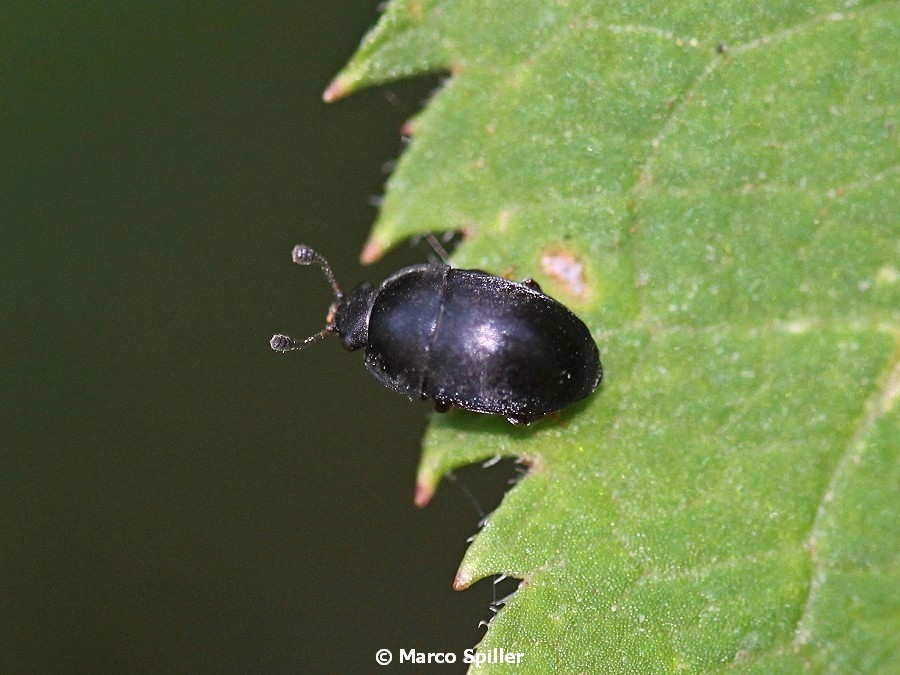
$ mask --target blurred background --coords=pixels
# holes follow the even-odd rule
[[[329,258],[344,288],[427,258],[425,247],[407,247],[368,269],[357,262],[391,163],[403,149],[399,129],[440,83],[439,76],[372,89],[326,107],[320,95],[378,16],[375,1],[340,3],[6,3],[0,11],[0,266],[3,315],[0,331],[0,670],[6,672],[237,671],[278,672],[379,672],[373,657],[379,647],[460,652],[480,640],[493,591],[488,580],[460,594],[449,588],[479,515],[458,490],[445,482],[424,512],[413,507],[414,475],[429,408],[382,389],[366,372],[359,354],[346,354],[333,339],[302,353],[277,355],[267,345],[274,331],[302,337],[321,329],[331,297],[319,270],[292,266],[289,251],[298,242],[310,243]],[[495,507],[512,468],[464,471],[464,480],[486,509]],[[436,670],[461,673],[462,664]]]

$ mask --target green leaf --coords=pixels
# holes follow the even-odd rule
[[[587,402],[524,430],[504,421],[455,411],[433,419],[419,473],[418,501],[426,502],[444,471],[497,456],[519,456],[530,468],[476,537],[459,570],[457,588],[498,572],[525,580],[492,622],[478,649],[525,653],[519,666],[487,664],[478,672],[709,672],[730,668],[758,672],[900,672],[900,560],[897,497],[900,480],[900,221],[897,216],[900,7],[896,2],[496,2],[395,0],[334,85],[330,97],[407,74],[446,69],[452,75],[412,126],[413,140],[392,178],[367,250],[370,257],[421,231],[461,230],[466,236],[455,263],[522,278],[530,275],[587,321],[600,345],[605,373],[603,387]]]

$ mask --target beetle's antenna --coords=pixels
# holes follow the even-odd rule
[[[299,244],[294,247],[292,251],[292,259],[295,264],[304,265],[318,264],[332,287],[335,297],[339,299],[343,297],[343,293],[338,285],[330,265],[326,259],[316,251],[307,245]],[[307,340],[302,344],[306,344]]]
[[[325,329],[307,338],[300,343],[289,336],[282,334],[277,334],[272,337],[270,341],[270,345],[273,350],[284,353],[290,351],[303,349],[310,344],[323,338],[335,329],[327,326]]]
[[[307,245],[299,244],[292,249],[292,262],[304,266],[314,264],[319,265],[331,286],[337,301],[343,299],[343,294],[335,279],[331,266],[323,256]],[[303,349],[310,344],[320,340],[329,334],[336,331],[333,318],[333,312],[339,302],[335,302],[330,310],[326,327],[319,332],[301,341],[296,340],[285,334],[275,334],[270,341],[270,345],[273,350],[284,353],[290,351]]]

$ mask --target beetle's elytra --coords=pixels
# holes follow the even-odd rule
[[[365,347],[365,363],[369,371],[385,386],[412,399],[431,399],[438,411],[453,406],[471,411],[505,416],[512,424],[526,424],[591,395],[603,376],[597,347],[586,325],[562,304],[544,294],[533,281],[514,282],[476,270],[465,270],[434,262],[400,269],[377,287],[365,282],[346,295],[342,292],[326,259],[307,245],[297,245],[291,254],[294,262],[302,265],[319,264],[330,283],[335,296],[322,331],[300,342],[280,333],[271,338],[271,349],[282,352],[300,349],[330,333],[338,333],[343,346],[351,352]]]

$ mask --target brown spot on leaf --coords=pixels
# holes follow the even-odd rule
[[[421,21],[424,15],[424,10],[422,2],[410,2],[407,7],[408,14],[413,20],[417,21]]]
[[[470,240],[475,235],[476,229],[473,225],[468,225],[457,228],[456,230],[461,236],[463,241]]]
[[[541,257],[541,263],[544,273],[552,278],[565,287],[572,296],[582,299],[587,296],[587,287],[584,270],[584,265],[569,251],[557,248],[546,251]]]

